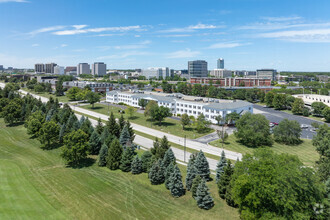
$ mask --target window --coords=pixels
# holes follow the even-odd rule
[[[189,105],[189,108],[192,108],[192,105]]]
[[[196,106],[193,106],[194,109],[196,109]]]
[[[193,114],[196,114],[196,111],[193,111]]]
[[[189,111],[190,115],[192,112],[190,109]]]

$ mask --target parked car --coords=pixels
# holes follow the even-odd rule
[[[271,122],[270,121],[269,125],[271,128],[275,126],[275,124]]]
[[[309,126],[305,124],[301,124],[300,128],[301,126],[301,129],[305,129],[309,128]]]
[[[277,125],[279,124],[275,122],[271,122],[272,124]]]

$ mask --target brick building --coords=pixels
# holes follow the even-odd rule
[[[190,81],[191,84],[209,84],[211,83],[211,81],[214,86],[227,87],[256,87],[267,86],[271,86],[271,79],[248,78],[234,78],[230,77],[226,78],[205,78],[197,77],[195,78],[191,78]]]

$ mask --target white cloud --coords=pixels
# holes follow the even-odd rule
[[[219,43],[213,44],[206,49],[215,49],[230,48],[241,47],[239,46],[249,45],[249,43],[244,43],[246,44],[234,42],[222,42],[224,43]]]
[[[193,32],[197,30],[213,29],[225,27],[223,26],[208,25],[206,24],[199,23],[196,25],[191,25],[187,27],[179,28],[175,28],[164,30],[158,31],[160,32],[165,33],[169,33],[186,32]]]
[[[147,40],[140,42],[139,43],[123,45],[111,46],[99,46],[98,48],[103,51],[106,51],[112,49],[120,50],[124,50],[131,49],[129,50],[138,49],[146,48],[147,46],[147,45],[151,44],[151,41]]]
[[[33,44],[30,46],[35,47],[41,46],[38,44]]]
[[[193,35],[185,34],[174,34],[172,35],[158,35],[158,37],[167,37],[171,38],[174,37],[172,38],[183,37],[189,37]]]
[[[327,29],[314,29],[296,30],[284,31],[272,32],[264,33],[257,35],[258,37],[265,38],[271,38],[284,40],[296,42],[330,42],[330,30],[329,28]]]
[[[61,48],[66,47],[69,45],[65,44],[61,44],[60,47],[63,47]]]
[[[15,3],[29,3],[29,1],[23,0],[0,0],[0,3],[17,2]]]
[[[29,32],[28,35],[34,36],[41,33],[51,32],[52,31],[61,30],[65,28],[67,26],[63,26],[57,25],[59,26],[52,26],[39,29]]]
[[[132,56],[141,56],[150,55],[150,53],[148,52],[131,51],[130,51],[128,52],[127,52],[119,54],[115,54],[107,56],[102,56],[95,59],[100,60],[104,60],[117,59],[121,59],[126,58]]]
[[[133,30],[137,31],[141,30],[141,26],[139,25],[135,25],[137,26],[130,26],[114,27],[110,27],[94,28],[84,29],[82,28],[80,29],[64,30],[53,32],[54,35],[73,35],[89,33],[97,33],[109,31],[114,31],[112,32],[119,31],[117,32],[129,31]]]
[[[300,20],[303,18],[299,16],[290,16],[288,17],[262,17],[262,19],[274,22],[292,21],[296,20]]]
[[[168,54],[167,55],[166,57],[169,58],[190,58],[195,57],[201,53],[198,51],[191,51],[191,49],[187,48],[188,49],[176,51]]]

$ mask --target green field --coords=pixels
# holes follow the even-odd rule
[[[51,94],[50,94],[47,92],[37,93],[33,90],[30,90],[26,88],[21,88],[21,89],[30,93],[31,93],[44,97],[49,99],[51,97],[55,99],[57,98],[59,102],[61,102],[65,103],[70,101],[68,97],[66,96],[58,96]]]
[[[192,139],[198,138],[213,132],[213,130],[209,128],[208,132],[207,132],[200,134],[195,131],[192,127],[193,126],[187,127],[184,131],[180,122],[180,121],[169,118],[167,118],[162,122],[162,126],[159,126],[158,122],[150,121],[143,114],[135,112],[133,117],[129,120],[133,123],[134,123],[165,132],[171,134],[182,137],[187,136],[187,138]],[[94,108],[90,105],[79,106],[82,108],[93,111],[103,114],[108,115],[108,106],[101,104],[95,104]],[[118,119],[120,117],[120,113],[117,111],[122,110],[118,107],[109,105],[109,112],[113,112],[114,116]],[[125,120],[128,116],[124,114]]]
[[[106,168],[99,168],[96,164],[80,169],[67,168],[59,155],[60,150],[45,151],[39,148],[40,144],[37,140],[29,138],[23,126],[11,127],[6,127],[1,118],[0,126],[0,219],[235,219],[239,218],[237,210],[228,206],[218,197],[215,182],[208,183],[215,202],[215,207],[208,211],[199,209],[189,193],[178,199],[172,197],[163,185],[157,186],[151,186],[146,174],[136,175],[119,171],[111,171]],[[185,168],[180,166],[184,176]]]
[[[316,148],[312,145],[312,141],[307,139],[303,139],[303,143],[299,145],[295,146],[290,146],[282,144],[280,144],[275,142],[271,149],[275,152],[280,154],[281,153],[286,153],[290,154],[297,155],[300,159],[305,165],[312,166],[314,165],[316,160],[318,160],[319,156],[315,149]],[[225,143],[224,145],[224,149],[242,153],[242,154],[251,153],[252,153],[254,149],[253,148],[249,148],[237,142],[235,137],[234,135],[230,135],[228,139]],[[210,143],[211,145],[222,148],[222,145],[219,140],[217,140]]]

